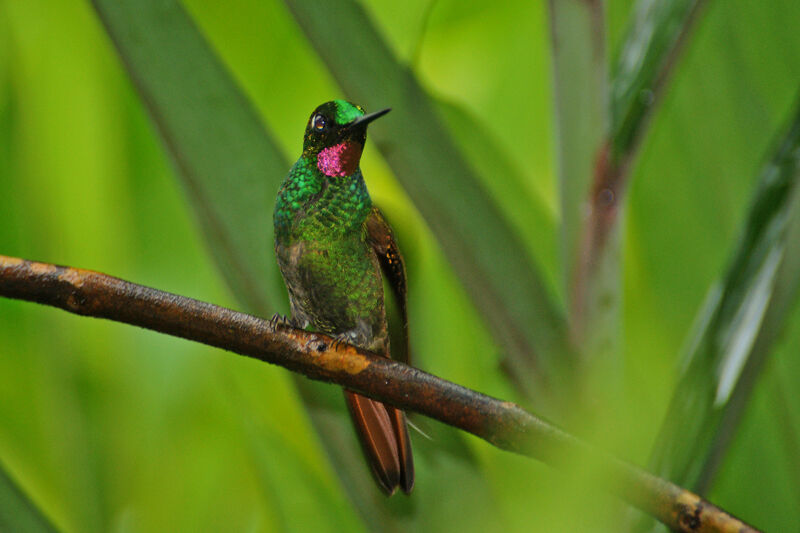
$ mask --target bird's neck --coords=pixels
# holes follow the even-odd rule
[[[342,238],[350,234],[360,234],[361,226],[371,210],[371,201],[358,164],[349,175],[327,175],[320,169],[324,162],[319,160],[317,156],[304,154],[291,169],[279,192],[274,213],[274,220],[276,239],[284,243],[294,240],[317,240]]]
[[[361,156],[363,149],[363,145],[353,140],[345,140],[332,146],[321,149],[316,156],[317,166],[318,170],[323,174],[329,177],[343,177],[353,175],[358,169]],[[314,157],[312,153],[308,156]]]

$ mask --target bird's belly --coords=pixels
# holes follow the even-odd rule
[[[363,242],[344,242],[329,246],[307,241],[299,241],[287,246],[276,246],[278,263],[289,293],[293,320],[301,326],[335,336],[344,336],[349,342],[377,351],[376,342],[382,344],[386,342],[386,322],[384,308],[382,279],[376,260]]]

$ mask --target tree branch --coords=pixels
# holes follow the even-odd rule
[[[335,383],[384,402],[429,416],[482,438],[502,449],[532,457],[555,466],[564,466],[579,461],[608,475],[612,492],[679,532],[757,531],[694,494],[590,447],[572,436],[541,420],[512,403],[500,401],[395,361],[337,342],[330,337],[293,328],[203,302],[131,283],[96,272],[0,256],[0,296],[30,301],[58,307],[73,313],[131,324],[221,348],[284,367],[313,379]]]

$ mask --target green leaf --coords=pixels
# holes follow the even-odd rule
[[[623,155],[627,156],[634,150],[655,105],[659,99],[682,47],[700,10],[705,5],[705,0],[675,0],[668,2],[656,0],[640,0],[637,4],[626,34],[613,66],[610,95],[611,107],[611,135],[614,157],[618,160]]]
[[[507,218],[516,232],[525,236],[525,241],[528,245],[528,253],[541,266],[547,280],[547,286],[556,286],[558,281],[557,274],[554,267],[558,264],[558,244],[556,238],[556,223],[553,216],[538,197],[523,193],[528,187],[524,173],[517,167],[501,142],[491,135],[485,124],[465,108],[455,103],[438,100],[436,105],[438,110],[464,155],[469,161],[494,201],[499,205],[505,206],[503,215]],[[503,175],[503,179],[496,178]]]
[[[592,194],[602,194],[602,187],[607,187],[611,193],[611,201],[620,204],[628,187],[627,182],[636,153],[654,110],[660,101],[683,45],[686,41],[704,0],[678,0],[670,2],[660,2],[656,0],[640,0],[636,5],[611,71],[610,94],[610,128],[607,135],[609,139],[603,159],[605,176],[596,175],[595,180],[604,179],[605,183],[595,186]],[[597,323],[593,330],[601,333],[619,326],[616,321],[617,305],[606,306],[611,315],[600,321],[593,315],[606,313],[603,302],[617,303],[619,288],[619,254],[620,226],[618,216],[613,214],[609,227],[602,216],[590,218],[589,238],[584,237],[589,249],[580,255],[589,257],[588,263],[579,272],[588,270],[586,282],[580,279],[587,294],[587,313]],[[607,337],[612,348],[614,337]]]
[[[306,531],[312,524],[315,531],[362,531],[364,526],[355,514],[350,511],[343,493],[332,479],[321,474],[311,466],[286,435],[264,422],[265,417],[259,415],[240,387],[232,383],[229,389],[234,416],[239,419],[242,427],[243,440],[249,445],[253,459],[258,466],[257,472],[261,487],[269,500],[274,503],[281,531]],[[334,424],[329,432],[324,428],[318,432],[326,437],[326,443],[333,444],[329,440],[335,430],[345,428],[344,424]],[[325,519],[320,521],[317,517],[307,517],[308,508],[325,509]],[[308,409],[313,413],[317,410],[312,406]]]
[[[22,533],[32,532],[56,532],[55,528],[36,505],[11,478],[6,470],[0,464],[0,530]]]
[[[272,241],[271,207],[276,190],[290,165],[261,123],[253,108],[177,1],[143,0],[139,1],[93,0],[94,5],[123,60],[171,155],[217,263],[238,299],[252,312],[274,312],[285,307],[285,294],[271,253]]]
[[[555,306],[537,268],[523,251],[524,246],[497,205],[492,201],[473,170],[464,158],[437,114],[436,107],[408,68],[397,60],[360,5],[352,1],[336,2],[287,0],[287,4],[312,44],[348,97],[373,109],[390,106],[395,111],[382,123],[376,123],[370,135],[436,236],[445,254],[499,343],[511,358],[516,370],[529,379],[532,361],[551,379],[557,374],[560,360],[568,353],[565,324],[560,310]]]
[[[655,474],[702,493],[709,487],[747,404],[754,384],[784,325],[785,319],[794,303],[800,278],[800,129],[800,101],[788,132],[771,160],[764,168],[744,227],[725,277],[712,288],[699,315],[682,364],[682,371],[650,462],[650,470]]]
[[[705,0],[680,0],[665,2],[654,0],[640,0],[636,4],[611,70],[610,93],[610,124],[608,150],[605,156],[608,184],[616,203],[620,203],[628,187],[628,180],[640,142],[645,136],[647,126],[670,78],[678,57]],[[604,227],[602,217],[593,220],[595,233],[587,242],[599,242],[598,250],[590,247],[591,252],[589,265],[597,265],[586,283],[589,291],[588,313],[604,313],[603,305],[597,305],[605,300],[613,303],[619,290],[619,252],[620,226],[617,217],[612,218],[611,227]],[[600,332],[618,326],[611,316],[596,326]],[[610,306],[610,311],[616,314],[616,306]]]
[[[587,204],[596,174],[596,161],[603,148],[608,128],[607,94],[608,80],[606,57],[604,2],[584,2],[572,0],[550,0],[549,5],[555,110],[559,190],[561,210],[560,234],[564,292],[569,300],[570,326],[582,354],[598,361],[608,361],[619,356],[620,335],[619,316],[620,290],[618,260],[619,251],[618,238],[606,239],[602,247],[592,248],[588,235],[595,221],[587,215]]]
[[[550,0],[549,6],[555,106],[558,167],[562,216],[561,230],[565,293],[569,295],[580,237],[581,223],[585,218],[584,209],[594,171],[595,159],[601,147],[607,131],[607,74],[605,44],[603,2],[582,2],[571,0]]]
[[[574,330],[584,343],[583,350],[606,359],[619,352],[619,313],[620,289],[619,264],[620,226],[616,212],[626,190],[629,168],[647,123],[668,79],[682,46],[703,3],[699,0],[679,0],[675,2],[640,1],[637,5],[612,71],[610,94],[610,128],[606,131],[606,93],[602,3],[585,4],[568,0],[553,0],[551,4],[551,13],[559,143],[560,175],[563,217],[562,236],[564,243],[565,279],[572,297],[571,317]],[[605,204],[596,200],[605,192],[609,199]]]

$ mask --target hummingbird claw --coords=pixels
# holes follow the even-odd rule
[[[335,339],[340,343],[352,345],[363,345],[368,344],[370,334],[369,327],[364,321],[360,321],[356,328],[342,332],[335,336]]]
[[[293,327],[292,323],[286,316],[275,313],[269,321],[269,324],[272,329],[276,329],[282,326]]]

